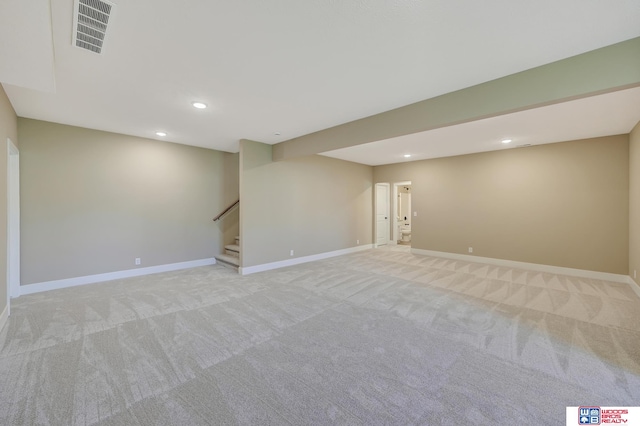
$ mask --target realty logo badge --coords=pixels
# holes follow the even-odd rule
[[[578,423],[580,425],[601,425],[601,408],[596,406],[580,406],[578,410],[578,416],[579,414]]]
[[[566,407],[566,426],[576,426],[576,416],[578,425],[632,425],[636,426],[640,425],[640,407],[636,406],[611,407],[605,406],[581,406],[577,407]]]

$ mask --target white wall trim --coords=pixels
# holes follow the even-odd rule
[[[469,255],[427,250],[411,248],[411,253],[416,254],[458,260],[515,268],[565,275],[623,283],[629,283],[630,276],[626,275],[585,270],[531,263],[492,258],[488,258]]]
[[[353,253],[373,248],[373,244],[367,244],[344,249],[328,252],[280,261],[247,267],[239,267],[238,271],[242,275],[246,275],[271,270],[319,260],[342,255]]]
[[[118,271],[87,276],[43,282],[21,286],[21,294],[23,295],[76,286],[114,280],[139,276],[172,271],[216,264],[215,258],[207,258],[198,260],[167,264],[128,270]]]
[[[10,138],[7,138],[7,245],[6,274],[7,296],[8,315],[10,315],[10,298],[19,296],[20,278],[20,186],[19,151]]]
[[[1,315],[0,313],[0,330],[1,332],[3,328],[7,322],[9,313],[9,304],[7,303],[2,313]]]
[[[640,285],[630,276],[628,276],[628,283],[637,295],[640,297]]]

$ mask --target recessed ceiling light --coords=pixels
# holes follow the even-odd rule
[[[157,131],[155,134],[158,136],[162,137],[167,136],[167,133],[162,131]]]
[[[199,109],[203,109],[207,108],[207,105],[205,103],[199,102],[192,102],[192,106]]]
[[[411,156],[411,154],[404,154],[405,159],[406,158],[410,158]]]
[[[279,136],[282,134],[279,132],[275,132],[274,135]]]
[[[503,144],[507,144],[513,141],[510,139],[505,139],[501,141]]]

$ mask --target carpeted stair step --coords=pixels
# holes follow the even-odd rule
[[[239,258],[235,256],[231,256],[224,254],[220,254],[215,257],[217,262],[223,266],[231,267],[235,269],[239,268]]]
[[[240,246],[235,244],[230,244],[232,245],[226,245],[225,248],[225,254],[230,256],[239,257],[240,253]]]

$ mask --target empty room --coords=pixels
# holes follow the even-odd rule
[[[635,0],[538,2],[293,1],[195,2],[96,0],[5,0],[0,5],[0,217],[0,417],[1,425],[218,425],[223,424],[478,425],[640,424],[640,97],[640,4]]]

